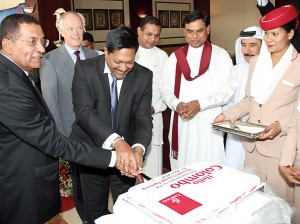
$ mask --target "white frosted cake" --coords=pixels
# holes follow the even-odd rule
[[[123,200],[131,204],[144,213],[159,223],[177,224],[190,223],[188,224],[201,223],[213,215],[219,212],[250,193],[258,189],[262,185],[258,176],[208,162],[198,162],[170,172],[139,185],[132,187],[129,192],[123,195]]]

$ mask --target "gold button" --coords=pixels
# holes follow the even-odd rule
[[[258,120],[258,123],[261,123],[261,120]]]

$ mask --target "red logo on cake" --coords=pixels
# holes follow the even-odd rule
[[[202,206],[202,204],[178,192],[177,192],[159,201],[159,202],[175,211],[180,214],[183,215],[198,207]]]

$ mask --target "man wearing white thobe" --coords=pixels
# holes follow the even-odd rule
[[[232,71],[233,66],[232,61],[228,53],[223,49],[215,45],[210,44],[207,40],[210,30],[210,28],[207,16],[198,11],[193,11],[188,14],[183,21],[184,27],[184,33],[187,44],[186,46],[175,51],[168,60],[164,70],[164,74],[160,86],[162,99],[172,111],[171,117],[169,137],[170,145],[170,161],[172,170],[197,161],[205,160],[223,164],[225,159],[223,139],[223,134],[212,129],[212,123],[216,115],[222,111],[222,106],[228,103],[231,99],[236,89],[236,79]]]
[[[147,150],[147,154],[145,158],[144,168],[146,173],[151,177],[155,177],[161,175],[163,170],[162,146],[163,144],[163,125],[162,112],[166,109],[166,105],[162,101],[160,94],[159,88],[159,84],[161,79],[164,66],[168,58],[168,56],[166,52],[160,49],[155,46],[159,39],[161,31],[161,23],[159,19],[155,17],[151,16],[147,16],[141,20],[140,25],[137,30],[138,35],[139,47],[135,57],[135,61],[140,64],[149,69],[153,72],[152,97],[151,113],[153,118],[152,140]]]
[[[234,95],[233,99],[225,106],[226,108],[231,107],[244,98],[245,94],[245,88],[248,76],[249,64],[251,57],[258,55],[260,50],[262,41],[263,33],[260,27],[255,26],[251,26],[240,32],[240,37],[236,40],[235,49],[236,64],[233,70],[237,79],[238,86],[237,90]],[[244,138],[236,135],[228,134],[227,135],[225,151],[225,164],[230,167],[237,169],[241,169],[244,167],[245,151],[242,145],[242,139]],[[241,119],[244,121],[247,121],[248,117],[247,116]]]

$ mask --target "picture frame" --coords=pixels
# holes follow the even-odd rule
[[[124,14],[123,10],[109,10],[110,18],[110,29],[113,29],[117,28],[122,24],[124,24]]]
[[[93,10],[94,22],[94,29],[97,30],[107,30],[109,29],[108,14],[108,10],[104,9],[95,9]]]
[[[170,11],[170,27],[173,28],[180,28],[181,17],[180,16],[180,11]]]
[[[169,11],[167,10],[158,10],[158,17],[162,25],[162,28],[169,28]]]
[[[76,12],[80,13],[85,17],[86,23],[85,29],[88,31],[89,30],[93,30],[93,24],[92,9],[76,9]]]
[[[181,11],[181,18],[180,23],[182,28],[183,27],[184,29],[183,25],[183,21],[187,14],[191,12],[189,11]]]

